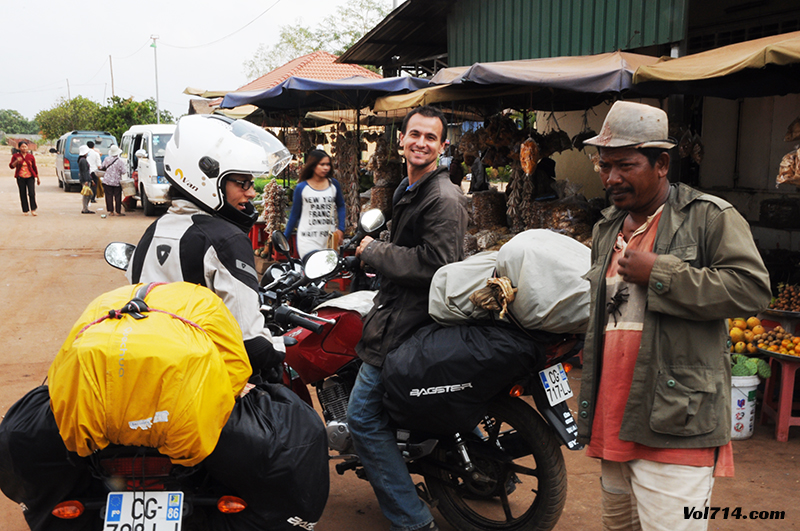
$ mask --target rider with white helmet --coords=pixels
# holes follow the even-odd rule
[[[172,203],[167,213],[148,227],[137,246],[127,274],[131,283],[187,281],[206,286],[222,298],[241,326],[244,340],[255,374],[260,370],[267,371],[280,365],[286,352],[280,339],[274,340],[264,326],[264,319],[259,310],[258,283],[251,244],[247,234],[259,215],[250,201],[256,193],[253,187],[253,178],[280,173],[290,160],[291,154],[273,135],[249,122],[231,119],[217,115],[188,115],[179,120],[172,138],[167,146],[164,161],[167,178],[171,184]]]

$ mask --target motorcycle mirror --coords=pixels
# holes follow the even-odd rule
[[[385,218],[380,209],[371,209],[361,215],[359,222],[359,227],[364,233],[369,234],[374,232],[382,227],[385,223]]]
[[[288,257],[290,254],[290,248],[289,243],[284,234],[278,230],[274,230],[271,236],[271,241],[276,249],[281,253]]]
[[[311,280],[316,280],[330,274],[336,270],[339,264],[337,252],[331,249],[321,249],[309,253],[304,259],[304,272],[306,277]]]
[[[113,267],[122,270],[127,270],[135,250],[136,246],[128,243],[120,242],[111,242],[106,247],[104,253],[104,257],[107,263]]]

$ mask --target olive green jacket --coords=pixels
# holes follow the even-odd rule
[[[654,249],[658,255],[649,280],[642,338],[634,370],[632,385],[622,420],[620,439],[658,448],[693,448],[722,446],[731,439],[731,388],[730,349],[725,318],[751,315],[766,307],[770,299],[769,277],[745,219],[726,201],[681,184],[672,186],[658,226]],[[579,441],[589,443],[600,371],[613,371],[614,367],[601,367],[604,331],[607,319],[605,277],[614,243],[627,213],[611,206],[593,229],[592,265],[585,277],[591,284],[591,312],[585,345],[578,414]]]

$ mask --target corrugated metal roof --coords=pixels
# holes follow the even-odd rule
[[[337,59],[338,63],[366,64],[380,66],[398,66],[412,64],[431,57],[447,53],[447,14],[455,0],[407,0]]]

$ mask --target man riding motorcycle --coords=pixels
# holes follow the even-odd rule
[[[216,115],[190,115],[180,119],[173,136],[167,146],[164,160],[167,179],[171,185],[172,204],[168,211],[147,229],[138,244],[127,273],[128,279],[133,283],[186,281],[206,286],[221,297],[241,326],[246,349],[256,377],[260,369],[269,380],[274,376],[286,353],[282,341],[272,338],[259,311],[258,282],[251,245],[246,235],[256,220],[258,215],[250,201],[254,197],[253,178],[263,175],[279,173],[292,157],[286,148],[270,133],[244,120],[234,120]]]

